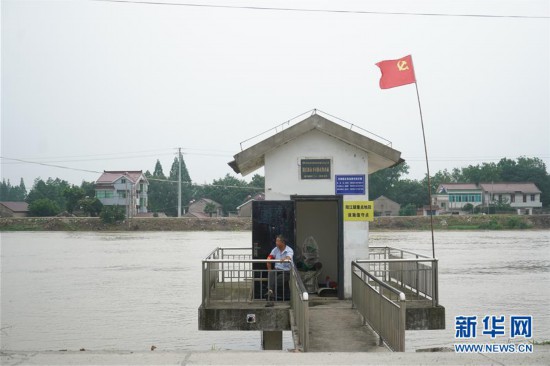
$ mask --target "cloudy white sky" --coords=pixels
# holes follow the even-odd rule
[[[75,184],[96,179],[99,174],[77,170],[152,170],[158,158],[168,174],[177,147],[181,147],[192,181],[203,184],[232,172],[227,163],[240,149],[240,142],[309,110],[317,108],[389,139],[411,167],[409,178],[421,179],[426,171],[417,98],[414,84],[382,91],[378,86],[380,72],[374,63],[412,54],[423,111],[431,172],[521,156],[540,157],[550,167],[550,8],[548,0],[404,1],[318,1],[188,0],[186,4],[202,4],[358,11],[364,13],[312,12],[204,7],[159,4],[144,4],[84,0],[60,1],[1,0],[1,176],[18,185],[21,176],[29,189],[35,178],[59,177]],[[25,163],[11,159],[62,166],[70,169]]]

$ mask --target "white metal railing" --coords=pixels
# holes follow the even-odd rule
[[[293,265],[290,273],[291,275],[290,285],[291,295],[290,300],[292,308],[294,312],[294,318],[296,330],[298,337],[297,341],[295,338],[295,344],[302,349],[303,353],[309,351],[309,294],[295,266]]]
[[[385,342],[392,351],[404,352],[405,348],[406,308],[406,298],[404,293],[389,286],[375,276],[369,273],[354,260],[352,263],[352,302],[354,307],[360,312],[364,319],[379,336],[381,343]]]
[[[266,268],[267,263],[277,263],[279,260],[252,259],[252,248],[215,248],[202,262],[202,300],[203,306],[207,306],[214,300],[224,302],[234,302],[248,303],[256,300],[265,301],[265,286],[267,282],[268,272]],[[275,295],[271,298],[274,302],[289,301],[294,315],[295,327],[298,337],[295,342],[305,353],[309,348],[309,306],[308,302],[309,296],[306,288],[293,262],[292,263],[289,282],[281,281],[275,287]],[[290,299],[285,299],[284,294],[290,292]],[[288,274],[288,271],[273,270],[274,271]]]
[[[428,300],[432,301],[432,306],[437,306],[439,302],[438,295],[438,260],[412,252],[392,247],[369,247],[369,260],[357,260],[357,263],[361,263],[367,271],[386,283],[398,289],[411,293],[415,295],[409,298],[410,301],[421,300]]]
[[[212,293],[216,290],[218,297],[232,302],[249,301],[248,290],[253,277],[253,273],[251,259],[251,248],[216,248],[210,253],[202,263],[202,293],[203,305],[208,306],[212,298]]]
[[[213,300],[228,302],[250,302],[256,300],[266,300],[268,279],[267,263],[275,264],[279,260],[257,259],[252,259],[251,248],[217,248],[202,261],[203,281],[203,304],[207,305]],[[275,277],[277,280],[271,300],[275,302],[287,301],[290,293],[288,281],[289,277],[289,271],[272,269],[276,273]]]
[[[279,124],[271,128],[252,137],[240,142],[241,151],[244,150],[244,144],[250,146],[257,142],[262,136],[268,135],[268,137],[272,136],[302,121],[308,117],[316,114],[330,119],[333,122],[348,128],[351,130],[354,128],[359,129],[363,132],[361,134],[387,146],[392,146],[392,142],[383,137],[365,129],[355,124],[317,109],[312,109]]]

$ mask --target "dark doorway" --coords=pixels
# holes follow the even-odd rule
[[[295,203],[296,237],[296,247],[301,248],[306,241],[311,242],[312,238],[318,247],[319,260],[322,264],[322,269],[318,279],[322,287],[326,287],[327,276],[332,284],[336,283],[338,298],[344,299],[343,235],[342,214],[342,196],[293,196],[292,198]]]

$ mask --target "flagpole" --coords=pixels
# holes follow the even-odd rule
[[[434,231],[433,224],[433,214],[432,201],[431,182],[429,166],[427,148],[423,118],[420,100],[418,88],[416,80],[416,76],[414,82],[416,90],[421,122],[424,146],[426,163],[428,179],[428,192],[429,196],[430,218],[431,233],[432,245],[432,253],[434,259],[435,257]]]

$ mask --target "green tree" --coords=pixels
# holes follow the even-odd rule
[[[9,180],[8,179],[7,183],[5,179],[3,179],[1,184],[0,185],[0,201],[9,201],[8,196],[9,196],[9,192],[11,189],[11,184]]]
[[[104,206],[100,213],[100,218],[104,223],[111,224],[123,221],[125,218],[125,208],[122,206]]]
[[[369,196],[371,199],[375,199],[383,195],[389,198],[392,196],[391,192],[392,188],[396,185],[402,175],[404,175],[408,173],[409,166],[405,163],[400,164],[390,168],[383,169],[374,173],[369,175],[368,180],[369,184],[368,185]]]
[[[0,185],[0,201],[15,201],[13,202],[23,201],[26,199],[27,193],[25,185],[23,179],[21,178],[19,186],[12,186],[9,180],[4,179]]]
[[[95,182],[92,182],[82,181],[80,188],[84,191],[84,197],[92,198],[95,197]]]
[[[206,204],[204,210],[205,213],[209,214],[209,215],[211,218],[213,214],[216,213],[216,205],[213,203],[210,202]]]
[[[79,208],[79,201],[85,197],[85,193],[83,189],[74,185],[73,186],[65,188],[63,195],[65,199],[66,205],[66,210],[72,214],[74,210]]]
[[[162,166],[159,160],[157,161],[152,175],[148,171],[144,174],[147,178],[149,182],[148,195],[148,210],[154,212],[161,212],[165,213],[169,216],[173,216],[177,215],[177,190],[174,195],[174,190],[177,189],[177,183],[175,182],[168,181],[164,174]]]
[[[249,184],[252,187],[259,188],[262,190],[266,189],[265,188],[265,177],[258,174],[255,174],[252,178]]]
[[[37,199],[30,203],[28,207],[30,216],[35,216],[42,217],[53,216],[57,215],[60,211],[59,207],[56,202],[47,198],[41,198]]]
[[[152,176],[156,178],[160,178],[164,179],[165,177],[162,166],[159,160],[157,159],[153,173],[153,175]]]
[[[36,200],[46,198],[56,203],[58,207],[66,207],[66,200],[63,194],[66,188],[71,187],[67,181],[57,178],[55,179],[49,178],[45,183],[41,178],[36,179],[34,184],[25,201],[30,204]]]
[[[181,204],[182,208],[187,207],[193,195],[192,192],[192,182],[184,160],[182,157],[181,168]],[[178,200],[178,190],[179,168],[179,161],[177,157],[175,157],[171,167],[169,179],[176,182],[175,185],[173,182],[169,191],[170,195],[170,202],[172,202],[174,216],[178,215],[177,214]]]
[[[400,208],[399,215],[402,216],[416,216],[417,209],[415,205],[413,204],[408,204],[403,207]]]
[[[432,192],[436,191],[440,184],[447,183],[456,183],[459,181],[455,181],[452,173],[451,173],[446,169],[442,170],[444,171],[440,171],[436,172],[432,178],[431,176],[432,189],[433,187]]]
[[[95,217],[99,215],[103,208],[103,205],[100,200],[94,197],[93,198],[87,197],[82,199],[78,202],[78,203],[83,212],[92,217]]]
[[[470,165],[466,168],[462,168],[460,176],[460,182],[465,183],[472,183],[477,184],[485,182],[497,181],[501,180],[500,168],[494,163],[483,163],[480,165],[475,165],[477,166]]]
[[[236,211],[236,207],[243,203],[247,196],[251,196],[263,190],[263,187],[252,187],[244,181],[228,174],[223,178],[215,180],[211,185],[206,185],[197,189],[195,198],[209,198],[221,204],[223,212],[227,215],[228,213]],[[260,178],[256,178],[256,182],[260,182]]]
[[[421,207],[429,202],[428,197],[427,187],[420,182],[416,180],[406,179],[402,179],[404,180],[399,180],[388,194],[387,197],[404,206],[410,204],[414,205],[414,207]]]

